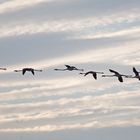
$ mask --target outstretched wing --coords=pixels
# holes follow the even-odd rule
[[[32,74],[34,75],[35,74],[33,69],[32,71],[31,69]]]
[[[123,80],[122,76],[118,76],[118,80],[121,82],[123,82]]]
[[[23,76],[25,74],[26,70],[24,68],[22,71]]]
[[[68,68],[71,68],[71,66],[69,65],[64,65]]]
[[[91,71],[87,72],[86,72],[84,76],[89,75],[87,74],[91,74]]]
[[[120,74],[116,71],[109,69],[109,71],[118,75]]]
[[[133,71],[137,77],[139,74],[135,67],[133,67]]]
[[[97,79],[97,73],[94,72],[93,75],[94,78]]]
[[[92,74],[95,79],[97,79],[97,75],[96,72],[90,71],[88,72],[86,72],[84,76],[89,75],[87,74]]]

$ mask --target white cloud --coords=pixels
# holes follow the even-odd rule
[[[17,64],[14,66],[10,66],[11,68],[14,67],[24,67],[24,65],[29,66],[27,65],[32,66],[38,68],[47,68],[57,66],[58,68],[58,65],[63,65],[67,63],[78,64],[82,64],[91,62],[94,63],[100,62],[104,63],[108,62],[107,63],[113,62],[113,63],[129,65],[135,65],[136,63],[137,58],[138,60],[138,55],[135,54],[138,53],[139,55],[139,46],[137,40],[135,43],[135,41],[133,42],[124,43],[122,44],[117,46],[105,48],[100,48],[95,50],[94,48],[92,49],[86,50],[68,55],[67,56],[59,57],[51,59],[42,60],[37,62],[37,61],[32,63],[20,64],[19,65]],[[140,63],[140,61],[137,61],[137,65],[139,65]],[[130,56],[134,58],[132,60],[130,57]],[[130,59],[130,64],[129,62]]]
[[[54,0],[11,0],[6,2],[5,2],[1,4],[0,5],[0,14],[4,14],[3,13],[15,11],[29,7],[31,7],[44,2],[45,3],[46,2],[50,2]]]
[[[27,81],[23,82],[24,81],[19,82],[16,84],[17,82],[14,83],[14,82],[8,84],[7,82],[6,85],[7,86],[0,86],[3,87],[7,87],[14,88],[14,90],[13,90],[6,92],[1,92],[0,95],[0,101],[10,101],[18,99],[18,100],[25,99],[37,98],[41,97],[45,95],[46,96],[58,95],[57,92],[61,92],[63,93],[59,93],[59,95],[63,95],[65,94],[62,92],[67,91],[66,90],[70,92],[71,91],[75,88],[83,85],[86,84],[87,80],[81,80],[80,78],[72,77],[68,77],[68,76],[66,77],[57,79],[45,80],[37,81],[37,82],[32,80],[28,81],[30,83],[27,83]],[[21,88],[17,89],[15,89],[19,86]],[[36,93],[36,96],[33,95]]]
[[[50,100],[41,102],[31,103],[10,104],[5,104],[0,106],[1,110],[7,110],[7,116],[6,114],[0,115],[0,122],[12,120],[19,120],[26,121],[39,119],[46,118],[46,119],[51,118],[56,118],[56,121],[59,116],[62,117],[62,116],[68,118],[68,116],[75,116],[75,115],[79,116],[83,115],[87,116],[90,114],[96,118],[97,120],[100,119],[100,115],[104,116],[105,115],[106,117],[101,117],[103,118],[102,122],[107,117],[109,117],[111,122],[111,119],[116,119],[116,117],[123,112],[124,115],[129,118],[130,114],[134,117],[133,113],[139,113],[139,104],[138,106],[139,101],[138,100],[140,96],[139,91],[125,91],[115,92],[110,94],[106,94],[98,96],[85,96],[78,98],[61,98],[57,100]],[[37,113],[38,115],[33,116],[32,118],[32,114],[36,114]],[[116,116],[115,118],[113,117],[112,113]],[[12,112],[9,110],[13,110]],[[41,112],[39,114],[37,112]]]
[[[100,122],[96,121],[90,122],[85,124],[85,123],[68,124],[60,125],[48,125],[40,126],[32,127],[22,128],[0,129],[0,132],[48,132],[59,131],[63,130],[80,129],[84,129],[95,128],[99,128],[114,127],[114,126],[118,127],[131,126],[129,125],[135,126],[139,126],[140,124],[140,120],[138,119],[133,119],[131,120],[125,120],[123,121],[119,120],[111,122],[110,121],[104,122]]]
[[[130,38],[130,36],[134,37],[136,33],[137,37],[140,36],[140,27],[135,27],[133,28],[125,29],[117,31],[113,31],[101,32],[97,33],[99,32],[95,33],[97,34],[93,33],[79,34],[78,36],[78,34],[72,37],[67,38],[70,39],[94,39],[107,38],[120,37],[124,37],[125,35],[125,37],[129,36]]]
[[[99,29],[99,31],[95,28],[99,27],[103,29],[104,26],[104,28],[107,26],[113,27],[112,25],[115,24],[115,25],[124,23],[126,24],[136,22],[140,20],[140,18],[139,14],[136,13],[139,11],[135,12],[131,11],[130,13],[119,13],[119,14],[102,17],[93,17],[83,18],[75,20],[64,20],[48,21],[44,21],[42,22],[38,21],[34,21],[34,23],[28,22],[21,22],[6,24],[6,26],[2,26],[1,29],[0,33],[0,37],[5,37],[22,35],[29,34],[45,33],[56,32],[79,32],[83,34],[85,32],[89,31],[89,35],[91,33],[91,29],[94,33],[96,33],[98,38],[102,36],[97,34],[99,33],[97,32],[101,32],[102,35],[102,33]],[[127,32],[130,33],[131,31],[121,31],[119,32],[113,33],[109,33],[109,35],[106,35],[107,36],[112,36],[110,35],[117,36],[121,34],[126,34]],[[139,32],[135,30],[137,29],[133,29],[132,28],[132,32]],[[105,33],[103,31],[103,36],[105,36]]]

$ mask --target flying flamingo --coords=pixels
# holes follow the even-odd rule
[[[20,70],[13,70],[16,72],[22,72],[23,76],[26,72],[27,71],[28,71],[32,73],[34,76],[35,72],[35,71],[42,72],[42,70],[39,70],[31,68],[24,68]]]
[[[114,77],[115,76],[119,78],[117,79],[121,82],[123,82],[123,77],[122,79],[123,75],[125,77],[130,77],[127,75],[121,74],[116,71],[109,69],[110,72],[114,73],[114,75],[102,75],[102,77]]]
[[[0,70],[8,70],[5,68],[0,68]]]
[[[84,76],[87,76],[88,74],[92,74],[95,80],[97,79],[97,74],[105,74],[102,72],[97,72],[93,71],[89,71],[85,73],[78,73],[80,74],[84,74]]]
[[[130,76],[126,78],[138,78],[136,79],[140,80],[140,73],[139,75],[140,72],[137,71],[135,67],[133,67],[133,71],[135,75],[136,76]]]
[[[138,78],[139,81],[140,79],[140,75],[139,74],[140,72],[137,71],[135,67],[133,67],[133,71],[135,74],[136,75],[132,78]]]
[[[71,71],[75,70],[80,71],[85,71],[83,69],[79,69],[74,66],[66,65],[65,64],[66,68],[64,69],[55,69],[53,70],[60,71],[64,71],[68,70]]]

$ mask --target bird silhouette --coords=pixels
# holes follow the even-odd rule
[[[139,74],[140,72],[137,71],[135,67],[133,67],[133,71],[135,75],[133,78],[138,78],[136,79],[140,80],[140,75]]]
[[[135,67],[133,67],[133,71],[135,75],[133,77],[132,75],[126,78],[138,78],[136,79],[140,80],[140,73],[139,75],[140,72],[137,71]]]
[[[113,75],[102,75],[102,77],[111,77],[115,76],[119,78],[117,79],[121,82],[123,82],[123,77],[122,79],[123,75],[125,77],[129,77],[129,75],[120,74],[120,73],[111,69],[108,70],[113,73],[115,74]]]
[[[0,68],[0,70],[8,70],[5,68]]]
[[[42,70],[32,69],[34,68],[24,68],[21,70],[13,70],[16,72],[22,72],[23,76],[26,72],[27,71],[28,71],[32,73],[34,76],[35,72],[35,71],[42,72]]]
[[[60,71],[64,71],[68,70],[71,71],[75,70],[80,71],[84,71],[84,69],[79,69],[74,66],[66,65],[65,64],[66,68],[64,69],[55,69],[53,70]]]
[[[89,71],[84,73],[80,73],[78,74],[83,74],[85,76],[89,75],[87,74],[92,74],[95,80],[97,79],[97,74],[105,74],[102,72],[97,72],[93,71]]]

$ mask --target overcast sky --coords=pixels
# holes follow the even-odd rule
[[[140,136],[140,82],[136,79],[132,79],[124,78],[124,82],[120,83],[116,77],[108,78],[104,78],[98,75],[98,80],[94,80],[91,74],[85,77],[76,71],[72,72],[67,71],[63,72],[54,71],[55,68],[65,68],[65,64],[73,65],[86,71],[90,70],[103,72],[110,75],[109,69],[117,70],[119,72],[125,74],[133,75],[132,67],[135,66],[140,71],[140,0],[0,0],[0,67],[6,67],[8,71],[0,71],[0,138],[3,140],[63,140],[116,140],[139,140]],[[28,72],[24,76],[20,73],[15,73],[14,70],[23,68],[30,67],[37,69],[43,69],[42,73],[36,71],[35,76]]]

